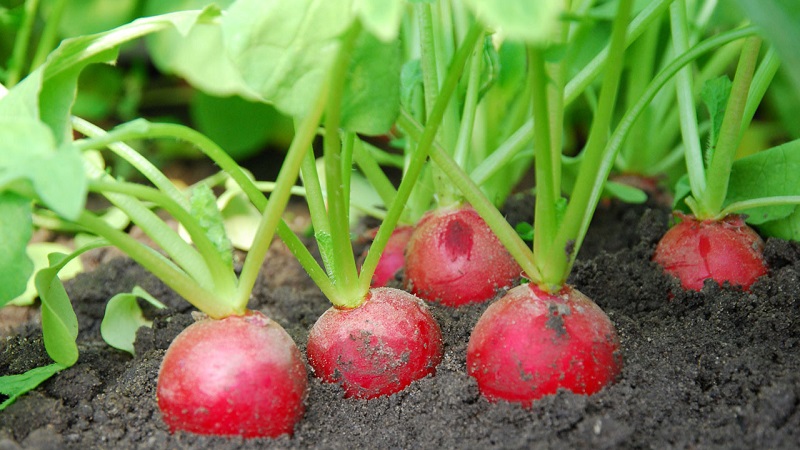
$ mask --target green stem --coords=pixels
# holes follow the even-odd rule
[[[555,178],[560,178],[560,171],[556,173],[552,163],[553,159],[552,155],[553,151],[551,144],[547,87],[547,78],[545,72],[545,62],[541,50],[535,47],[528,48],[529,82],[532,88],[533,104],[535,171],[537,189],[535,203],[534,237],[533,242],[533,253],[536,266],[541,273],[545,273],[544,267],[549,264],[550,246],[552,242],[552,237],[557,233],[556,198],[561,194],[552,190],[556,184]]]
[[[18,83],[22,77],[23,67],[25,63],[33,27],[37,15],[39,0],[26,0],[24,5],[22,23],[15,38],[12,54],[9,60],[6,80],[6,87],[11,88]]]
[[[478,186],[470,178],[455,162],[439,144],[434,143],[430,148],[431,158],[444,172],[485,221],[501,242],[520,265],[523,271],[529,279],[536,281],[541,280],[541,276],[534,262],[533,254],[528,246],[519,236],[493,204],[487,199]],[[423,129],[408,112],[402,111],[398,121],[399,126],[410,136],[421,142],[427,129]]]
[[[553,292],[559,290],[566,280],[580,244],[581,224],[593,215],[597,201],[593,196],[594,181],[601,176],[601,160],[608,151],[606,146],[622,69],[626,44],[626,29],[633,0],[621,0],[613,23],[609,53],[601,89],[597,112],[594,117],[584,152],[584,157],[577,176],[577,182],[547,259],[548,265],[543,268],[543,288]]]
[[[333,278],[333,248],[330,240],[331,232],[331,228],[324,195],[316,165],[315,155],[310,151],[306,153],[301,169],[302,179],[306,195],[306,200],[314,231],[315,236],[323,263],[327,272],[328,277]]]
[[[743,212],[750,209],[762,207],[786,205],[791,204],[800,204],[800,196],[776,196],[772,197],[768,197],[746,200],[732,203],[720,211],[720,213],[712,219],[721,219],[729,215]]]
[[[465,64],[475,44],[484,31],[479,23],[473,23],[454,57],[430,116],[421,135],[416,140],[417,146],[398,189],[396,197],[389,207],[385,218],[378,231],[365,260],[359,278],[360,291],[366,293],[369,289],[371,280],[382,253],[399,219],[413,188],[416,183],[423,168],[450,99],[458,84],[458,80],[463,72]],[[413,123],[413,118],[408,117]]]
[[[82,151],[92,148],[101,148],[106,147],[128,163],[137,170],[157,188],[163,192],[185,209],[189,210],[189,202],[180,189],[153,164],[140,153],[128,145],[122,142],[114,142],[107,139],[88,139],[74,142],[77,148]],[[72,125],[74,129],[90,138],[102,138],[108,134],[105,130],[81,118],[72,116]],[[98,141],[104,143],[98,146]]]
[[[467,159],[472,140],[473,131],[477,109],[478,97],[480,86],[483,55],[483,39],[479,39],[473,52],[471,58],[468,83],[464,104],[460,127],[454,150],[454,160],[463,168],[467,168]]]
[[[747,101],[744,109],[739,141],[752,121],[756,111],[762,100],[780,65],[780,61],[774,48],[769,47],[762,61],[753,78],[752,85],[748,94]]]
[[[122,194],[150,202],[163,209],[175,218],[185,228],[203,259],[208,270],[207,271],[213,283],[213,291],[221,297],[231,297],[235,291],[236,281],[232,268],[232,260],[225,261],[210,240],[205,231],[199,224],[196,218],[185,209],[159,190],[138,184],[115,181],[108,182],[93,180],[89,184],[90,191],[101,194],[114,193]],[[197,279],[193,276],[200,284],[206,279]]]
[[[202,288],[190,277],[171,262],[152,249],[139,242],[124,232],[115,229],[87,211],[83,211],[77,221],[88,231],[105,239],[152,273],[186,300],[201,311],[213,318],[223,318],[228,316],[244,314],[244,310],[234,306],[232,299],[220,298],[212,292]]]
[[[291,193],[291,187],[295,184],[305,155],[311,146],[316,133],[317,127],[323,114],[328,97],[331,82],[326,82],[321,87],[315,103],[306,117],[302,121],[289,148],[276,180],[276,188],[263,210],[262,216],[251,247],[245,259],[239,279],[238,294],[235,304],[239,307],[245,308],[248,302],[260,269],[271,244],[275,232],[282,221],[282,215]],[[326,295],[330,294],[329,286],[323,284],[319,286]],[[295,234],[289,230],[292,237]]]
[[[730,173],[734,158],[739,142],[744,110],[758,57],[761,41],[758,37],[750,37],[745,42],[736,72],[720,130],[720,133],[716,148],[710,162],[707,174],[707,186],[705,191],[696,196],[707,209],[706,213],[714,215],[721,210],[727,193]]]
[[[215,163],[235,181],[259,211],[264,212],[268,204],[267,198],[259,189],[251,178],[227,153],[210,139],[201,133],[184,125],[163,123],[151,123],[143,119],[139,119],[120,126],[108,132],[106,136],[93,138],[98,146],[108,145],[115,142],[134,139],[173,138],[188,142],[195,146]],[[278,226],[278,234],[315,283],[329,299],[335,293],[334,289],[324,270],[320,266],[306,247],[282,219]],[[312,138],[316,130],[312,131]]]
[[[692,84],[692,69],[689,65],[677,72],[676,79],[677,98],[679,109],[680,126],[684,142],[686,166],[689,182],[692,192],[697,193],[705,192],[706,186],[706,178],[705,165],[702,151],[694,100],[694,90]],[[684,54],[688,47],[688,28],[684,0],[679,0],[671,6],[670,12],[672,33],[672,39],[676,54]],[[695,197],[699,202],[700,209],[706,209],[702,198]]]
[[[45,25],[30,67],[34,70],[44,63],[52,49],[55,48],[58,37],[58,30],[64,10],[68,0],[55,0],[51,7],[51,11],[45,21]]]
[[[519,156],[521,151],[528,147],[534,136],[534,124],[532,120],[524,124],[499,146],[470,173],[470,177],[477,185],[481,186],[491,177],[511,161],[514,157]]]
[[[332,266],[329,271],[340,296],[331,300],[335,306],[346,307],[358,307],[364,300],[364,296],[359,296],[358,287],[358,275],[349,232],[349,212],[344,197],[349,194],[349,186],[346,186],[342,175],[344,170],[351,170],[352,165],[345,168],[342,152],[342,138],[340,130],[341,118],[341,104],[344,93],[345,81],[351,51],[360,30],[358,26],[353,26],[341,43],[340,54],[330,72],[329,97],[325,117],[325,128],[323,138],[323,149],[328,210],[333,251]]]
[[[372,187],[373,186],[385,205],[391,204],[397,192],[391,181],[386,175],[378,163],[372,156],[369,151],[366,150],[362,141],[357,139],[354,146],[354,159],[358,167],[367,179]]]

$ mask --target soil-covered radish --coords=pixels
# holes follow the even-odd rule
[[[768,272],[763,257],[764,242],[753,229],[746,225],[741,216],[729,216],[721,220],[698,220],[691,216],[679,215],[681,222],[670,229],[663,237],[657,246],[653,260],[662,266],[666,272],[678,278],[685,289],[700,291],[706,279],[711,279],[720,284],[727,282],[746,290],[761,276]]]
[[[209,435],[256,437],[273,437],[291,433],[304,412],[304,401],[307,391],[307,374],[300,352],[290,337],[281,326],[261,313],[252,311],[243,316],[230,316],[221,320],[203,319],[191,325],[178,335],[167,351],[160,369],[157,388],[157,400],[165,422],[172,431],[180,430]]]
[[[566,286],[556,294],[548,294],[532,284],[524,284],[511,290],[502,298],[488,307],[473,329],[467,349],[467,370],[477,381],[481,393],[490,400],[503,400],[519,403],[527,407],[531,406],[532,402],[561,388],[580,394],[590,395],[599,391],[617,377],[622,367],[619,342],[615,328],[605,313],[587,297],[573,288]]]
[[[400,226],[393,231],[382,253],[373,275],[371,283],[371,287],[383,287],[387,285],[405,265],[405,250],[413,231],[413,227],[407,226]],[[375,238],[376,229],[371,234],[371,238]],[[365,255],[361,257],[364,259]]]
[[[464,205],[454,208],[442,208],[427,213],[416,226],[406,249],[405,285],[407,289],[424,299],[455,307],[491,299],[499,289],[510,287],[520,275],[521,269],[477,212],[471,206]]]
[[[391,288],[373,288],[369,293],[366,300],[359,307],[348,309],[332,307],[320,317],[310,331],[308,339],[307,352],[309,363],[317,376],[327,382],[340,383],[347,397],[370,398],[392,394],[403,389],[412,382],[435,372],[436,367],[442,358],[442,338],[440,328],[424,303],[416,297],[402,290]]]

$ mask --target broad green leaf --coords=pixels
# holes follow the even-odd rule
[[[775,196],[800,196],[800,140],[796,140],[737,160],[733,164],[728,192],[725,205],[740,201]],[[783,205],[751,209],[743,212],[748,215],[747,222],[754,225],[761,225],[774,220],[786,218],[795,211],[797,205]]]
[[[35,283],[42,303],[41,310],[42,329],[45,347],[50,357],[57,363],[67,366],[73,365],[78,360],[78,350],[76,342],[78,331],[78,321],[68,296],[61,281],[58,277],[58,271],[69,261],[70,256],[59,253],[50,253],[49,257],[50,267],[39,271],[35,276]]]
[[[8,375],[0,377],[0,393],[9,397],[0,404],[0,412],[12,404],[18,397],[35,388],[58,372],[68,367],[60,364],[55,363],[50,365],[34,368],[22,374],[14,375]]]
[[[223,218],[217,206],[217,200],[209,186],[205,184],[200,184],[192,190],[190,201],[190,211],[192,216],[196,218],[200,226],[205,230],[206,234],[214,246],[223,262],[233,270],[233,262],[232,245],[226,233]]]
[[[511,40],[518,40],[530,43],[536,43],[544,41],[550,36],[558,22],[559,13],[564,9],[563,0],[541,0],[537,1],[523,0],[507,0],[503,1],[489,0],[465,0],[465,3],[484,24],[495,29]]]
[[[26,252],[26,247],[32,235],[32,206],[30,200],[13,193],[0,191],[0,307],[25,292],[26,282],[31,276],[33,269],[33,264]]]
[[[701,97],[709,113],[711,124],[711,128],[707,147],[706,162],[711,160],[718,138],[731,89],[732,83],[727,76],[723,76],[707,81],[703,86],[701,92]]]
[[[151,327],[151,322],[145,318],[137,300],[139,297],[160,309],[167,307],[137,285],[130,293],[117,294],[108,301],[103,319],[101,323],[101,335],[106,342],[113,347],[134,354],[134,343],[137,330],[143,326]]]
[[[13,118],[0,116],[0,171],[0,190],[13,189],[20,189],[21,183],[32,188],[44,204],[55,212],[68,219],[75,219],[82,209],[86,198],[87,182],[83,168],[83,163],[80,153],[68,144],[57,149],[51,130],[34,118],[23,117]]]
[[[28,245],[26,251],[27,255],[33,263],[33,271],[36,272],[49,266],[48,254],[53,253],[68,253],[72,250],[61,244],[49,242],[37,242]],[[29,277],[27,287],[24,293],[9,303],[20,306],[33,304],[38,294],[37,293],[33,277]],[[83,271],[83,265],[78,258],[69,261],[59,273],[59,277],[62,281],[66,281],[74,277],[79,273]]]
[[[62,37],[70,37],[95,33],[105,31],[129,22],[135,18],[138,0],[70,0],[65,2],[65,6],[59,21],[59,30]],[[48,12],[58,0],[45,0],[42,5],[44,12]],[[50,19],[47,14],[44,19]]]
[[[249,87],[266,100],[273,103],[283,113],[293,117],[305,116],[325,80],[340,45],[339,38],[355,19],[351,0],[239,0],[232,5],[222,19],[222,31],[227,53]]]
[[[199,92],[194,95],[190,104],[190,115],[196,128],[221,147],[237,161],[263,150],[268,142],[278,148],[288,148],[294,130],[292,121],[278,112],[273,106],[260,102],[252,102],[237,96],[229,97],[216,97]]]
[[[345,89],[341,109],[342,119],[342,127],[347,130],[368,135],[378,135],[388,132],[399,114],[400,104],[400,83],[401,57],[398,42],[384,43],[369,34],[363,32],[357,41],[345,82]]]
[[[207,93],[218,96],[238,95],[255,101],[259,96],[248,87],[235,67],[225,54],[221,26],[217,23],[200,23],[191,28],[187,35],[183,35],[176,30],[169,30],[149,36],[147,40],[148,48],[155,64],[161,71],[178,75],[184,78],[193,86]],[[214,2],[206,0],[172,0],[168,1],[149,1],[146,8],[146,14],[153,15],[184,10],[200,9],[212,3],[224,9],[232,4],[234,0],[225,0]]]
[[[763,235],[768,236],[776,237],[787,240],[800,241],[800,207],[795,207],[792,213],[785,217],[771,221],[758,225],[759,230]]]
[[[783,63],[783,70],[792,80],[796,92],[800,94],[800,3],[796,0],[738,0],[738,4],[754,24],[761,28],[761,32],[775,47]]]
[[[403,13],[404,4],[403,0],[354,0],[354,8],[359,18],[365,29],[382,41],[389,42],[397,38],[400,25]]]

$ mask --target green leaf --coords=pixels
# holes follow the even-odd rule
[[[706,155],[706,164],[711,160],[718,138],[731,89],[732,83],[728,77],[724,75],[708,81],[702,87],[700,95],[708,110],[712,126],[710,131]]]
[[[647,193],[640,189],[629,185],[612,181],[607,181],[604,186],[604,193],[620,200],[626,203],[633,204],[641,204],[647,201]]]
[[[25,292],[26,282],[31,276],[33,269],[33,264],[26,252],[26,247],[32,235],[32,206],[30,200],[10,192],[0,192],[0,307]]]
[[[341,108],[342,120],[341,125],[345,130],[370,135],[378,135],[389,131],[399,114],[400,106],[400,85],[401,57],[399,44],[395,42],[386,44],[367,33],[361,33],[354,48],[351,63],[345,80],[344,95]]]
[[[0,140],[3,144],[0,154],[0,190],[13,189],[28,195],[33,194],[24,187],[30,186],[44,204],[58,214],[68,219],[75,219],[83,208],[87,190],[87,182],[83,168],[83,161],[79,152],[68,143],[58,149],[50,129],[36,119],[24,117],[14,118],[0,116]]]
[[[28,245],[26,251],[27,255],[33,263],[33,271],[36,272],[48,267],[49,263],[48,255],[51,253],[69,253],[71,250],[64,245],[50,242],[37,242]],[[37,293],[33,277],[29,277],[27,287],[24,293],[11,301],[10,304],[21,306],[33,304],[38,294]],[[64,267],[59,274],[59,277],[63,282],[73,278],[79,273],[83,271],[83,265],[80,260],[76,258],[70,261]]]
[[[0,393],[9,397],[0,404],[0,412],[8,406],[12,404],[18,397],[35,388],[40,384],[67,367],[57,363],[32,369],[22,374],[14,375],[8,375],[0,377]]]
[[[341,35],[349,28],[355,17],[350,0],[239,0],[232,5],[222,19],[222,33],[227,53],[249,87],[266,100],[273,103],[282,112],[293,117],[302,117],[308,114],[312,102],[317,96],[338,51]]]
[[[538,1],[522,0],[507,0],[500,2],[493,0],[465,0],[465,3],[484,24],[499,31],[510,39],[523,41],[529,43],[538,43],[544,41],[550,36],[558,22],[558,18],[563,9],[563,1],[557,0],[542,0]]]
[[[800,94],[800,51],[798,51],[798,42],[800,42],[800,3],[796,0],[738,0],[739,5],[752,22],[760,28],[762,33],[775,47],[782,60],[783,71],[791,78],[796,92]]]
[[[796,140],[734,161],[730,178],[730,182],[725,204],[726,206],[734,202],[776,196],[795,196],[800,195],[800,140]],[[753,225],[762,225],[769,222],[785,218],[794,213],[796,205],[788,205],[762,207],[744,211],[748,215],[747,222]]]
[[[105,31],[124,24],[134,19],[137,7],[138,0],[116,0],[110,2],[106,0],[71,0],[66,2],[59,23],[59,30],[62,37],[70,37],[95,33]],[[42,5],[44,9],[52,8],[52,4],[61,0],[45,0]]]
[[[76,342],[78,331],[78,321],[68,296],[61,281],[58,277],[58,271],[69,261],[70,256],[60,253],[50,253],[49,257],[50,267],[39,271],[35,276],[35,284],[42,302],[41,311],[42,329],[45,347],[50,357],[57,363],[67,366],[73,365],[78,360],[78,350]]]
[[[198,92],[194,95],[190,104],[190,112],[192,120],[197,129],[222,148],[236,160],[241,160],[263,150],[268,142],[279,148],[287,148],[293,135],[293,124],[290,119],[280,114],[273,106],[260,102],[253,102],[237,96],[229,97],[217,97]]]
[[[216,199],[210,187],[205,184],[200,184],[193,189],[190,200],[190,213],[196,218],[217,251],[222,261],[232,270],[233,268],[233,261],[232,244],[226,233],[223,218],[217,206]]]
[[[237,69],[227,57],[224,47],[221,26],[217,23],[198,23],[186,35],[174,30],[168,30],[147,37],[148,48],[155,64],[161,71],[178,75],[184,78],[193,86],[207,93],[222,97],[237,95],[254,100],[260,97],[248,87]],[[145,11],[148,16],[171,12],[204,8],[213,2],[206,0],[169,0],[167,1],[149,1]],[[234,0],[224,0],[215,2],[222,9],[229,7]]]
[[[100,330],[102,338],[111,346],[134,355],[134,343],[137,330],[143,326],[151,327],[151,323],[144,316],[137,300],[139,297],[160,309],[167,307],[137,285],[130,293],[120,293],[111,298],[107,303]]]
[[[534,232],[534,227],[530,223],[524,222],[520,222],[515,225],[515,230],[520,237],[524,240],[529,242],[533,242]]]
[[[775,237],[787,240],[800,241],[800,207],[795,207],[792,213],[785,217],[760,224],[758,227],[762,235]]]
[[[404,4],[402,0],[354,0],[354,8],[358,17],[366,30],[382,41],[389,42],[397,38],[402,17]]]

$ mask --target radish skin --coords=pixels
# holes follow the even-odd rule
[[[407,246],[406,255],[405,288],[421,298],[453,307],[490,300],[498,291],[509,287],[520,277],[521,268],[474,209],[469,205],[452,208],[444,208],[427,213],[418,223]]]
[[[309,333],[307,353],[309,363],[316,375],[326,382],[341,384],[347,397],[368,399],[399,392],[414,381],[434,373],[436,367],[442,358],[442,338],[440,329],[424,302],[407,292],[392,288],[373,288],[364,303],[355,309],[330,308],[316,322]]]
[[[711,279],[720,284],[727,282],[746,290],[760,277],[768,272],[763,256],[764,242],[753,229],[747,226],[741,216],[729,216],[721,220],[699,220],[687,215],[678,215],[681,221],[667,232],[658,244],[653,258],[666,272],[680,280],[682,287],[688,290],[701,291],[706,279]]]
[[[171,431],[186,431],[206,435],[254,437],[275,437],[293,432],[295,424],[302,418],[305,409],[304,402],[307,392],[307,373],[299,350],[283,328],[260,312],[251,311],[242,316],[231,316],[220,320],[203,319],[191,325],[179,334],[167,350],[159,372],[156,397],[164,420]]]
[[[565,286],[558,294],[550,294],[529,283],[512,288],[505,296],[488,307],[473,329],[467,349],[467,369],[469,374],[477,380],[480,391],[490,401],[504,400],[530,407],[535,400],[564,388],[578,394],[592,395],[617,378],[622,368],[619,339],[612,323],[603,311],[587,297],[575,289]]]

